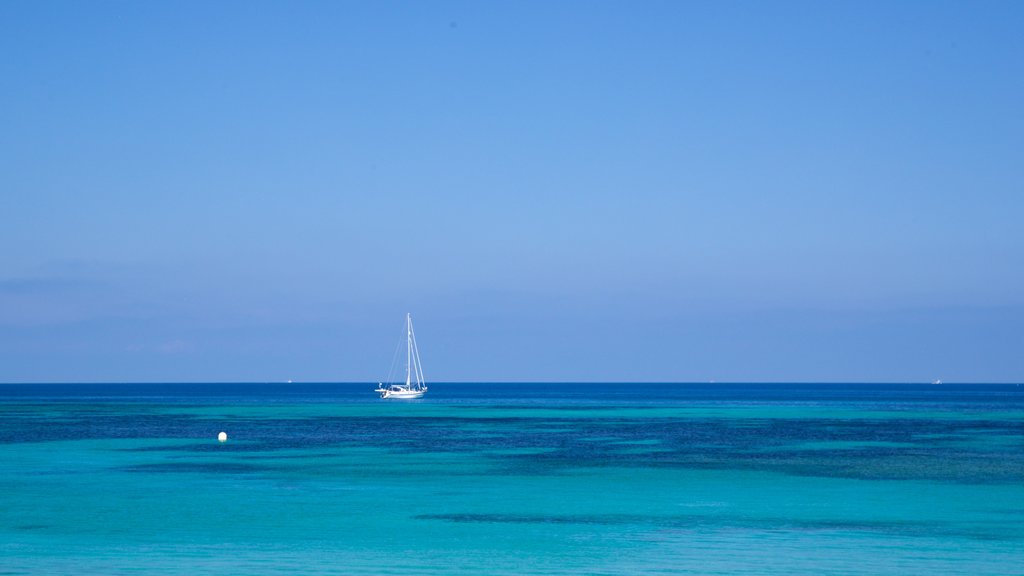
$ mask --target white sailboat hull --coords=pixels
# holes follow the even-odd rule
[[[383,390],[381,393],[381,399],[411,399],[422,398],[428,389],[423,388],[418,390],[393,390],[395,389],[387,390]]]

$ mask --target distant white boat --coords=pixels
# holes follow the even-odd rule
[[[424,380],[419,352],[411,319],[411,314],[407,314],[406,330],[407,340],[407,355],[406,378],[405,384],[389,384],[379,383],[376,391],[382,399],[409,399],[422,398],[428,389]]]
[[[942,381],[939,379],[937,379],[933,381],[932,384],[938,385],[942,384]]]

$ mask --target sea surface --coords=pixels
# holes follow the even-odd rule
[[[1024,574],[1024,387],[1015,385],[493,384],[434,384],[422,401],[380,401],[369,384],[129,384],[0,385],[0,574],[975,574]]]

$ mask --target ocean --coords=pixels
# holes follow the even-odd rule
[[[88,384],[0,385],[0,574],[254,574],[1024,574],[1024,388],[1016,385],[794,384],[432,384],[424,400],[380,401],[369,384],[295,384]]]

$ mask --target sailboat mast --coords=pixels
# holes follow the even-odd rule
[[[412,337],[411,318],[411,314],[407,312],[407,372],[406,387],[409,388],[411,381],[411,371],[412,349]]]
[[[410,329],[412,336],[413,368],[416,378],[417,388],[422,388],[425,383],[425,378],[423,372],[418,345],[416,340],[415,331],[410,322]]]

